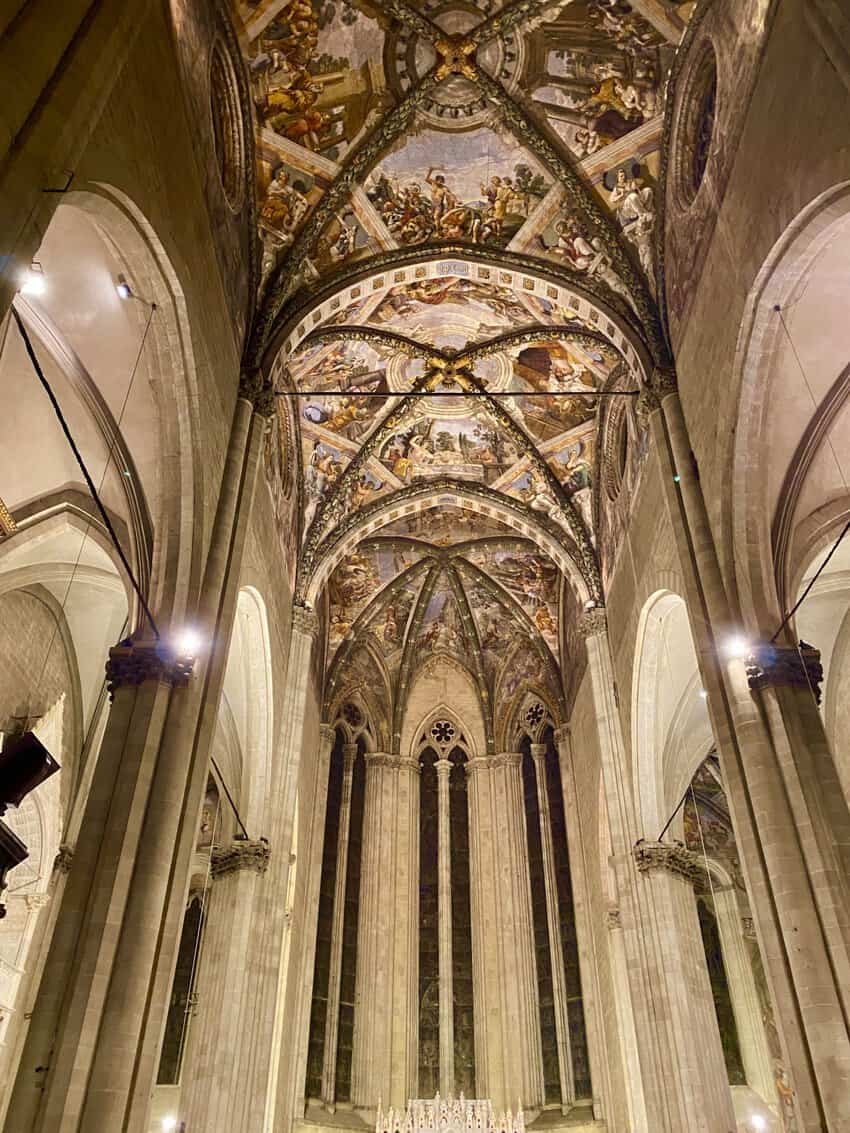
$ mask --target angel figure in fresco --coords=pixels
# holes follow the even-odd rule
[[[557,241],[554,245],[548,246],[541,239],[544,249],[550,254],[561,258],[576,270],[593,277],[597,277],[613,291],[631,302],[630,295],[613,269],[610,259],[599,237],[587,238],[577,218],[570,216],[557,222],[555,229]]]
[[[303,193],[291,183],[288,172],[282,166],[275,174],[268,188],[266,197],[260,213],[260,221],[275,233],[285,244],[292,241],[295,230],[309,208],[309,203]]]
[[[630,172],[624,167],[618,168],[613,186],[610,190],[610,200],[625,235],[637,248],[642,268],[650,279],[654,274],[654,261],[652,237],[655,225],[655,211],[652,187],[646,185],[637,172],[639,168],[635,162]]]

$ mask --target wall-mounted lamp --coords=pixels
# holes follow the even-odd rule
[[[39,296],[44,294],[47,289],[47,281],[41,264],[37,261],[33,261],[30,266],[23,274],[20,292],[25,295],[32,296]]]
[[[133,297],[132,289],[123,274],[119,274],[116,279],[115,286],[118,296],[123,300],[127,300]]]

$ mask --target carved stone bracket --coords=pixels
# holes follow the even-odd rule
[[[69,844],[63,842],[60,846],[53,863],[53,870],[62,874],[69,874],[74,855],[74,848]]]
[[[134,641],[128,638],[110,650],[106,668],[107,688],[111,699],[117,689],[124,686],[137,686],[148,680],[155,680],[170,684],[174,687],[187,686],[192,675],[194,660],[188,657],[179,657],[160,641]]]
[[[682,878],[692,884],[696,884],[701,878],[703,870],[699,857],[679,842],[668,843],[640,840],[635,845],[632,852],[638,871],[644,873],[660,870]]]
[[[607,631],[607,614],[605,608],[597,606],[583,612],[579,618],[578,623],[578,629],[582,637],[586,637],[598,635]]]
[[[820,650],[801,640],[798,647],[767,644],[758,646],[747,660],[747,672],[749,687],[754,690],[770,687],[792,687],[811,688],[819,705],[821,700],[821,684],[823,680],[823,669],[820,659]]]
[[[270,855],[269,843],[264,839],[254,840],[244,839],[232,841],[231,846],[214,848],[211,855],[211,872],[214,879],[240,870],[251,870],[264,875],[268,866]]]

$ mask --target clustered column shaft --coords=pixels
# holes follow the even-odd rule
[[[564,967],[555,859],[545,767],[546,745],[532,743],[531,752],[535,770],[546,902],[546,909],[552,980],[562,1108],[565,1112],[575,1099],[575,1089],[569,1033],[568,1002]]]
[[[450,760],[440,759],[435,762],[438,787],[438,945],[439,967],[439,1028],[440,1092],[445,1097],[453,1096],[454,1088],[454,1017],[452,929],[451,852],[450,777],[452,766]]]
[[[336,871],[332,921],[331,947],[322,1078],[322,1096],[326,1105],[333,1108],[335,1101],[336,1073],[343,952],[343,936],[349,844],[351,801],[354,763],[358,750],[356,744],[346,744],[343,748],[343,773],[337,847]]]

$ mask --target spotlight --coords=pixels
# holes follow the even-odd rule
[[[750,1119],[750,1123],[753,1129],[760,1132],[767,1129],[767,1120],[760,1114],[753,1114]]]
[[[706,700],[708,696],[707,691],[704,689],[700,689],[699,692],[699,697],[704,700]]]
[[[43,270],[42,266],[38,261],[33,261],[29,269],[23,274],[23,278],[20,290],[22,294],[33,296],[39,296],[44,294],[47,289],[46,279]]]
[[[117,293],[122,300],[126,300],[133,297],[132,289],[123,274],[118,274],[115,285]]]
[[[673,475],[673,482],[677,484],[680,483],[681,478],[679,474],[677,473]]]
[[[169,1115],[162,1118],[162,1128],[166,1133],[170,1133],[177,1129],[178,1122],[176,1117],[172,1115]]]
[[[724,651],[729,659],[744,660],[751,651],[751,645],[745,636],[738,634],[734,634],[725,642]]]
[[[199,651],[201,646],[201,637],[194,629],[186,628],[177,638],[176,643],[178,655],[182,657],[195,657]]]
[[[584,610],[588,612],[596,608],[596,602],[592,599],[588,599],[584,605]]]

